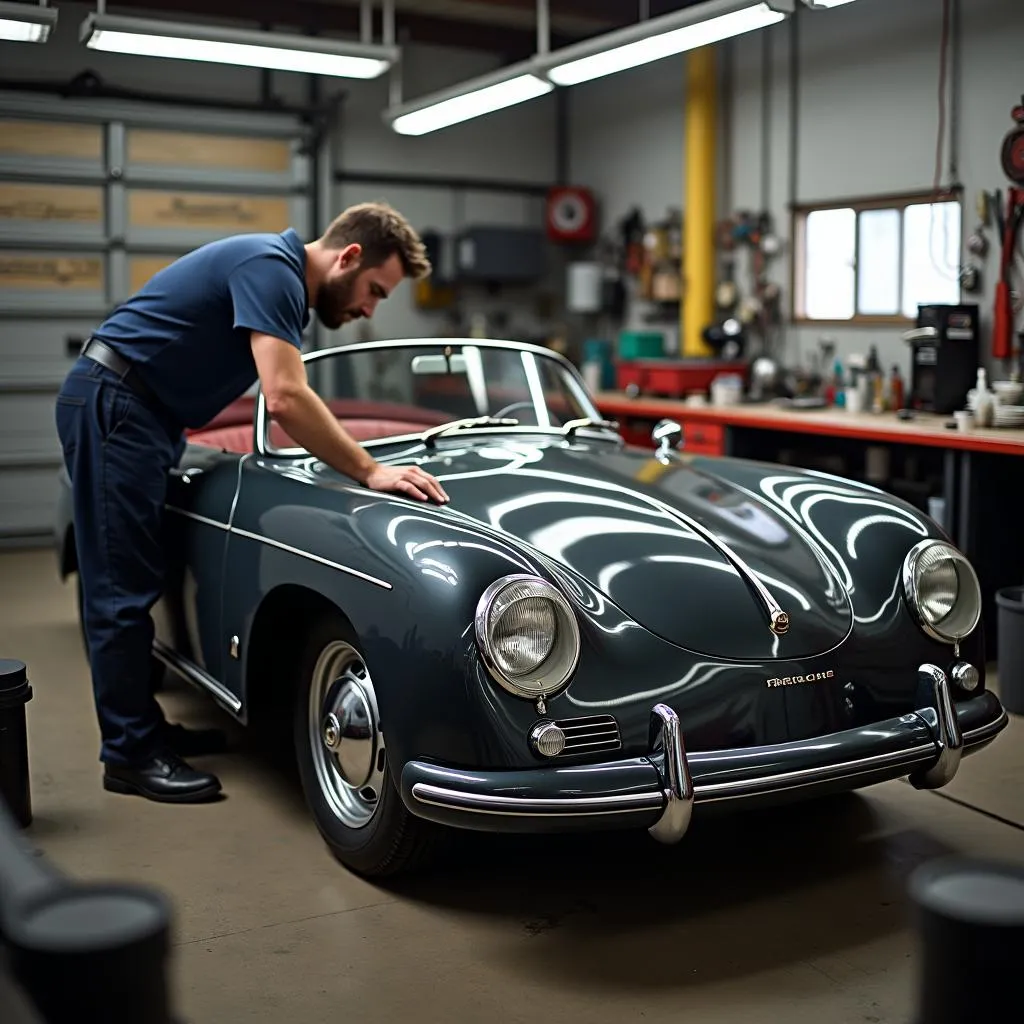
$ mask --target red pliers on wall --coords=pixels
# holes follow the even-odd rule
[[[1013,339],[1015,311],[1011,296],[1010,277],[1019,234],[1024,217],[1024,188],[1009,187],[1007,195],[1006,213],[1002,226],[1002,246],[999,279],[996,286],[993,322],[993,356],[998,359],[1010,359],[1013,353]]]

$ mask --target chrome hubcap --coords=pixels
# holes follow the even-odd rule
[[[374,816],[382,792],[385,757],[383,736],[380,731],[376,698],[368,671],[359,653],[348,642],[336,641],[326,646],[317,662],[310,690],[309,711],[310,746],[317,779],[328,806],[343,824],[352,828],[362,827]]]

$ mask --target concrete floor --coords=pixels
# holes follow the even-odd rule
[[[777,812],[699,822],[685,844],[668,850],[640,836],[510,840],[470,835],[451,861],[424,877],[384,887],[360,881],[331,859],[307,817],[297,782],[244,743],[225,756],[198,760],[220,772],[228,797],[215,805],[173,807],[106,793],[99,787],[98,735],[76,620],[73,586],[61,586],[49,551],[0,553],[0,655],[27,662],[35,694],[29,710],[35,820],[27,836],[48,858],[75,877],[142,881],[169,893],[177,912],[172,967],[175,1007],[192,1024],[329,1020],[446,1022],[456,1019],[525,1022],[744,1022],[906,1022],[914,1009],[917,954],[904,891],[908,872],[928,859],[953,852],[1024,862],[1024,722],[1018,717],[988,750],[966,760],[955,783],[940,796],[894,782],[848,798]],[[177,687],[162,697],[171,718],[193,724],[226,721],[199,693]]]

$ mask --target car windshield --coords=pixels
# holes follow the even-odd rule
[[[382,442],[399,436],[416,435],[450,423],[453,430],[467,427],[557,431],[576,420],[601,419],[578,374],[565,360],[545,350],[511,343],[461,340],[434,340],[422,342],[381,342],[308,353],[305,358],[309,382],[351,435],[362,443]],[[277,424],[270,421],[260,400],[259,426],[267,451],[289,455],[301,451]],[[486,418],[517,420],[518,424],[458,424],[454,421]]]

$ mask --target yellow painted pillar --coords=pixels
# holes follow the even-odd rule
[[[715,46],[708,46],[688,52],[685,103],[685,166],[683,254],[683,295],[680,320],[680,355],[703,357],[713,355],[713,351],[703,340],[701,333],[711,323],[714,313],[714,228],[716,209],[717,76]]]

